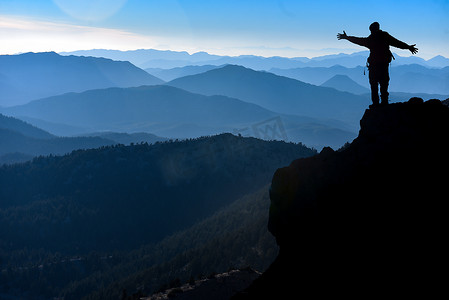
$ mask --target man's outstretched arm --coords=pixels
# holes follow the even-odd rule
[[[416,45],[417,44],[411,45],[409,45],[397,39],[390,35],[388,35],[389,41],[388,41],[390,45],[401,49],[405,49],[410,50],[412,54],[416,54],[418,51],[419,50],[415,47]]]
[[[343,33],[338,33],[337,36],[338,40],[345,39],[355,44],[362,46],[367,47],[367,38],[363,38],[351,36],[348,36],[344,30]]]

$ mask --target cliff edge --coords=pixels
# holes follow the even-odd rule
[[[443,288],[443,279],[441,275],[446,269],[445,257],[448,249],[446,245],[448,204],[447,187],[449,160],[448,150],[449,108],[439,100],[430,100],[426,102],[419,98],[413,98],[405,103],[398,103],[367,110],[360,122],[361,129],[357,138],[350,144],[338,151],[325,147],[320,154],[313,157],[295,160],[287,167],[279,169],[274,174],[270,191],[271,204],[268,229],[275,236],[280,249],[278,257],[268,270],[245,291],[237,295],[236,299],[253,299],[261,297],[288,298],[334,296],[356,297],[379,296],[414,296],[421,294],[427,297]]]

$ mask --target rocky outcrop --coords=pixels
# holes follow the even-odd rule
[[[339,296],[363,298],[371,296],[406,296],[423,294],[427,297],[443,288],[441,273],[445,268],[448,205],[447,184],[449,161],[448,150],[449,108],[437,100],[424,101],[419,98],[412,98],[406,103],[398,103],[366,110],[361,122],[359,136],[349,145],[338,151],[326,148],[317,156],[293,161],[288,167],[278,169],[273,177],[270,191],[271,205],[270,209],[269,230],[275,236],[280,248],[279,256],[269,269],[243,293],[235,298],[257,298],[263,295],[280,298],[287,295],[293,299],[302,296]]]

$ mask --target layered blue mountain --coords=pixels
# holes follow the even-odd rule
[[[14,131],[23,135],[35,138],[42,139],[50,139],[55,137],[55,136],[46,131],[32,125],[21,120],[12,117],[8,117],[0,114],[0,127],[1,129]]]
[[[302,57],[297,57],[291,58],[275,56],[271,57],[264,57],[252,55],[228,56],[211,55],[205,52],[199,52],[191,54],[184,52],[149,49],[145,49],[126,51],[95,49],[93,50],[85,50],[70,52],[60,53],[66,55],[79,55],[109,58],[115,60],[125,60],[130,62],[141,68],[160,68],[167,69],[192,65],[212,65],[235,64],[258,70],[268,70],[272,68],[281,68],[285,69],[303,67],[330,67],[336,65],[340,65],[351,68],[358,66],[365,66],[369,51],[364,51],[348,54],[325,55],[312,58]],[[437,56],[428,60],[413,56],[407,57],[403,57],[395,53],[395,63],[399,65],[408,64],[418,64],[430,67],[441,68],[449,66],[449,59],[441,56]]]
[[[47,132],[15,118],[5,116],[0,113],[0,164],[20,162],[28,160],[36,156],[45,155],[59,155],[69,153],[74,150],[82,149],[97,148],[103,146],[117,144],[117,142],[106,137],[93,136],[89,137],[57,137]]]
[[[391,80],[390,81],[390,90],[397,92],[420,93],[434,94],[449,95],[449,67],[439,69],[437,68],[429,68],[416,64],[404,65],[391,68],[390,73]]]
[[[220,56],[210,54],[203,52],[199,52],[191,54],[185,51],[158,50],[152,49],[142,49],[125,51],[100,49],[94,49],[90,50],[81,50],[70,52],[61,52],[60,55],[70,55],[83,56],[102,57],[122,61],[128,61],[133,64],[142,68],[162,68],[166,69],[185,66],[203,62],[206,61],[212,61],[220,58]]]
[[[370,91],[369,89],[365,87],[358,84],[346,75],[335,75],[335,76],[331,78],[325,82],[320,86],[324,87],[328,87],[333,88],[340,91],[347,92],[358,95],[369,93]]]
[[[440,68],[449,66],[449,59],[440,55],[438,55],[432,58],[427,61],[427,64],[429,67]]]
[[[329,88],[319,87],[289,78],[262,71],[255,71],[241,66],[227,65],[227,66],[200,74],[185,77],[174,80],[166,84],[193,92],[208,95],[223,95],[240,99],[266,108],[279,113],[292,114],[324,119],[333,119],[345,122],[356,128],[361,115],[369,103],[369,98],[338,91]]]
[[[144,85],[160,84],[162,81],[126,61],[114,61],[103,58],[68,56],[62,56],[52,52],[46,53],[28,53],[17,55],[0,55],[0,106],[9,106],[23,104],[36,99],[71,92],[79,92],[94,89],[112,87],[130,87]]]
[[[407,99],[418,94],[433,94],[437,96],[433,98],[444,98],[444,95],[449,95],[449,67],[439,68],[432,68],[417,64],[400,65],[394,60],[390,68],[390,84],[389,88],[390,92],[405,92],[410,94]],[[276,68],[271,69],[270,72],[282,76],[288,77],[316,85],[320,85],[337,75],[345,75],[363,87],[369,88],[368,69],[361,66],[351,68],[347,68],[342,66],[337,65],[330,67],[315,67],[293,68],[284,69]]]
[[[269,70],[270,72],[280,76],[284,76],[308,83],[316,85],[321,85],[328,80],[337,75],[346,75],[355,82],[360,85],[364,86],[368,88],[369,87],[368,78],[367,76],[363,76],[364,72],[364,67],[360,66],[355,67],[351,68],[344,67],[340,65],[336,65],[331,67],[308,67],[288,68],[284,69],[278,68],[273,68]]]
[[[281,114],[269,110],[257,105],[225,96],[206,96],[188,92],[177,87],[165,86],[143,86],[135,88],[113,88],[87,91],[82,93],[71,93],[37,100],[27,104],[3,109],[6,114],[32,120],[40,119],[48,122],[82,128],[86,132],[111,131],[132,133],[137,132],[148,132],[161,136],[176,138],[189,138],[226,132],[240,133],[244,136],[257,136],[258,129],[263,136],[268,133],[267,139],[281,139],[300,142],[319,148],[328,145],[338,147],[354,138],[355,134],[342,123],[334,121],[323,121],[315,118]]]
[[[82,136],[68,137],[59,137],[19,119],[5,116],[0,113],[0,165],[4,163],[13,163],[27,161],[37,156],[48,155],[62,155],[76,150],[96,148],[104,146],[119,144],[143,143],[153,143],[168,140],[165,138],[159,137],[153,134],[145,133],[134,133],[100,132],[87,134]]]
[[[211,65],[204,65],[202,66],[192,66],[178,67],[169,69],[155,68],[149,68],[145,69],[148,73],[161,79],[167,82],[181,77],[198,74],[217,68],[219,66]]]

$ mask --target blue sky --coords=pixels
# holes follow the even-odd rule
[[[253,54],[267,56],[316,56],[343,52],[348,53],[364,50],[345,41],[337,41],[336,34],[344,29],[349,35],[364,36],[369,34],[368,25],[377,20],[383,29],[404,42],[417,45],[420,51],[419,56],[429,58],[438,55],[449,57],[449,0],[386,0],[366,1],[304,0],[300,1],[278,0],[75,0],[0,0],[0,54],[33,51],[67,51],[83,49],[104,48],[126,50],[145,48],[184,50],[191,52],[206,51],[210,53],[235,55],[244,54]],[[398,50],[399,55],[409,56],[410,52]]]

